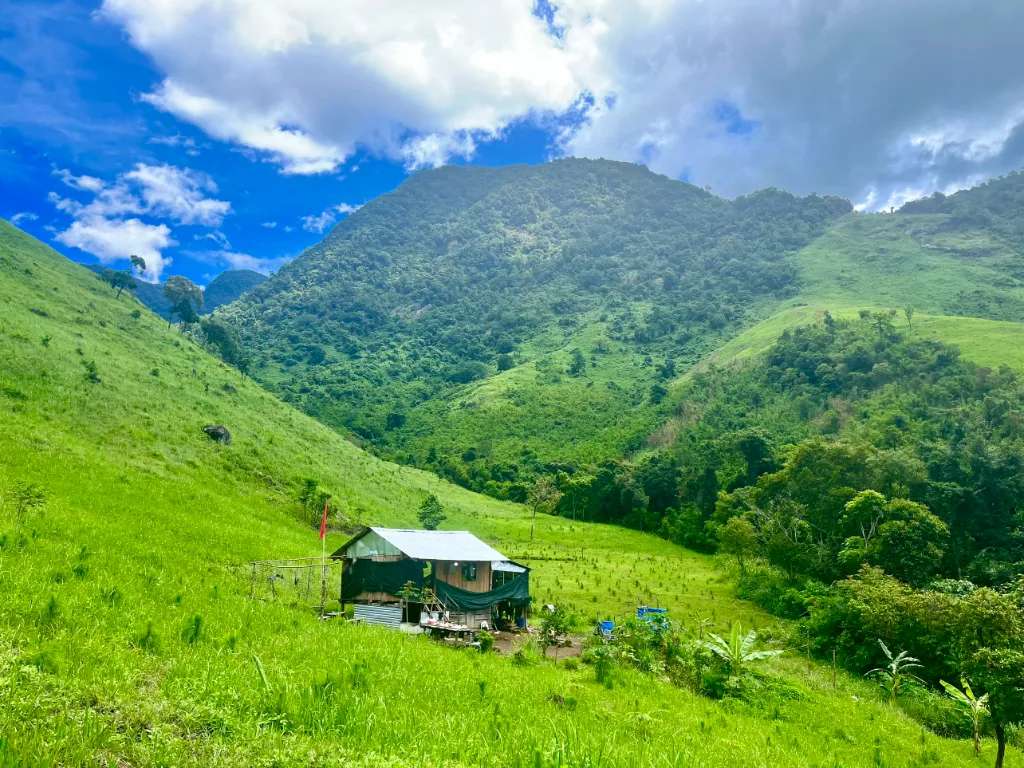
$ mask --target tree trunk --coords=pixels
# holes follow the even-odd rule
[[[997,741],[997,753],[995,765],[995,768],[1003,768],[1006,745],[1006,738],[1005,727],[1001,724],[996,724],[994,729]]]

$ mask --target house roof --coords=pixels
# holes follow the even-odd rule
[[[335,556],[340,555],[352,545],[371,531],[408,557],[420,560],[484,562],[508,561],[507,557],[491,547],[467,531],[444,531],[371,527],[361,532],[339,549]]]

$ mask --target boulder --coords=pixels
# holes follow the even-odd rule
[[[224,425],[207,425],[202,428],[204,432],[211,439],[222,444],[230,445],[232,439],[230,431]]]

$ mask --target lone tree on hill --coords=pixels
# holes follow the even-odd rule
[[[183,276],[171,276],[164,285],[164,294],[171,305],[170,317],[177,316],[182,324],[187,324],[195,323],[198,319],[198,310],[203,306],[203,294],[200,288]]]
[[[436,530],[446,518],[444,507],[434,494],[429,494],[419,508],[418,517],[421,524],[426,530]]]
[[[128,272],[115,270],[105,269],[102,274],[102,279],[117,291],[116,296],[118,299],[125,288],[132,291],[136,290],[137,286],[134,277]]]

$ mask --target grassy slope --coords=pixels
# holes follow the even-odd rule
[[[530,764],[769,766],[957,766],[969,761],[970,746],[925,734],[902,714],[881,704],[868,684],[841,676],[839,693],[831,691],[826,672],[789,656],[772,663],[788,692],[757,704],[711,702],[645,676],[626,672],[611,691],[594,683],[592,671],[515,665],[504,659],[456,652],[381,630],[320,621],[298,609],[249,600],[245,559],[316,553],[316,535],[292,516],[295,482],[315,476],[363,522],[409,523],[424,492],[434,490],[453,513],[447,527],[469,527],[514,555],[571,555],[585,541],[584,561],[536,561],[535,593],[542,599],[568,600],[596,614],[625,611],[639,599],[658,599],[680,617],[703,616],[767,625],[765,617],[733,599],[709,560],[633,531],[541,518],[534,546],[523,510],[454,488],[424,473],[376,461],[215,361],[147,312],[133,319],[134,300],[114,295],[86,271],[0,222],[0,591],[0,764],[217,765],[343,764],[347,765]],[[15,482],[39,482],[49,499],[43,510],[18,518],[12,494]],[[209,421],[227,424],[236,436],[230,448],[214,445],[198,429]],[[203,629],[192,645],[181,632],[199,617]],[[84,361],[94,361],[101,382],[87,382]],[[266,668],[268,687],[260,683],[254,653]],[[154,644],[141,642],[150,625]]]
[[[981,288],[997,303],[1011,304],[1024,299],[1024,288],[998,268],[1021,259],[990,235],[980,232],[945,233],[939,229],[946,215],[854,215],[846,218],[797,254],[802,287],[799,295],[774,314],[737,335],[706,358],[703,364],[740,360],[764,352],[785,329],[815,321],[827,310],[837,317],[852,317],[861,309],[898,309],[898,323],[905,322],[901,308],[914,306],[913,331],[958,346],[965,357],[981,365],[996,367],[1005,364],[1024,372],[1024,323],[1011,320],[997,320],[956,314],[959,293],[966,288]]]

